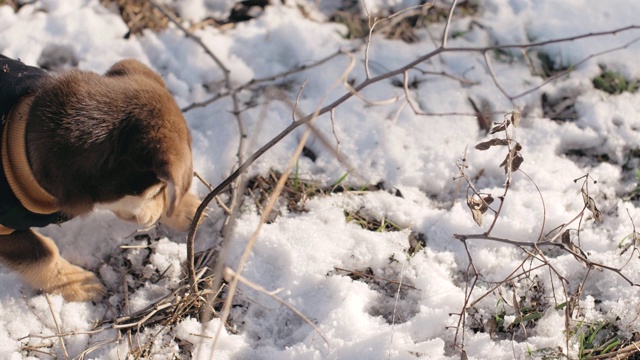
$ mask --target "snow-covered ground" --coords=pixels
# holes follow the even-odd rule
[[[38,294],[4,269],[0,272],[0,359],[73,358],[124,359],[130,351],[147,346],[143,358],[260,359],[459,359],[461,345],[469,358],[490,359],[575,357],[588,346],[591,333],[595,346],[617,337],[620,346],[629,344],[640,335],[640,294],[618,272],[590,270],[572,255],[555,246],[540,247],[544,254],[525,261],[531,248],[481,239],[468,239],[468,249],[452,234],[481,234],[490,228],[492,217],[489,211],[479,229],[466,205],[466,185],[452,179],[460,174],[456,164],[466,152],[466,173],[480,193],[492,193],[496,210],[507,179],[499,165],[507,153],[502,146],[479,152],[474,145],[505,133],[490,135],[480,128],[469,99],[480,106],[488,103],[498,122],[517,105],[522,111],[522,124],[508,131],[522,146],[522,172],[515,172],[492,237],[529,243],[583,211],[580,176],[590,174],[588,192],[604,215],[602,223],[595,223],[587,210],[583,221],[570,223],[571,237],[591,261],[618,269],[632,282],[640,283],[638,253],[620,251],[640,222],[639,180],[634,171],[640,168],[640,92],[611,95],[593,87],[592,80],[606,68],[630,80],[640,79],[640,28],[591,37],[529,49],[525,57],[521,48],[487,51],[490,69],[481,52],[450,51],[426,60],[409,73],[408,105],[399,75],[372,84],[314,123],[333,148],[329,151],[318,136],[312,135],[306,147],[318,157],[302,156],[297,163],[297,176],[329,187],[350,171],[344,183],[357,187],[380,183],[382,190],[339,192],[306,200],[302,213],[280,204],[276,220],[264,225],[242,274],[251,281],[272,291],[307,316],[327,339],[328,344],[295,313],[266,296],[241,284],[229,319],[234,331],[224,332],[214,353],[211,344],[221,321],[216,318],[203,326],[196,318],[185,318],[170,328],[153,325],[129,335],[110,328],[92,334],[94,323],[140,310],[171,292],[185,276],[186,236],[153,228],[149,237],[133,235],[136,229],[103,212],[42,231],[56,239],[64,258],[97,272],[111,293],[102,303],[65,303],[61,297]],[[364,40],[347,40],[347,26],[327,20],[345,1],[286,0],[253,12],[253,20],[216,28],[202,19],[227,19],[234,1],[183,0],[172,2],[185,24],[202,23],[193,30],[228,68],[232,87],[317,62],[339,51],[343,53],[318,66],[273,81],[256,84],[238,94],[247,136],[245,155],[251,154],[292,122],[292,105],[300,91],[297,112],[304,116],[350,92],[341,77],[353,65],[345,80],[355,86],[367,79]],[[0,53],[33,64],[52,59],[51,49],[75,59],[79,69],[102,72],[121,58],[137,58],[160,72],[181,107],[225,93],[224,74],[197,43],[172,24],[165,31],[131,34],[114,6],[105,9],[97,0],[41,0],[24,6],[16,13],[9,5],[0,5]],[[639,25],[640,1],[483,0],[474,11],[455,12],[447,47],[459,49],[545,41]],[[219,184],[237,165],[239,131],[230,96],[184,113],[193,135],[194,167],[211,185]],[[373,34],[367,58],[371,78],[399,68],[439,47],[445,22],[437,21],[416,30],[413,44]],[[259,222],[258,209],[248,197],[232,235],[224,263],[234,268]],[[252,175],[284,170],[304,132],[303,125],[258,159],[250,171]],[[209,217],[199,228],[196,249],[219,246],[223,212],[212,202]],[[368,12],[399,10],[418,4],[415,0],[365,0]],[[401,231],[371,231],[348,219],[356,214],[365,218],[390,221]],[[547,84],[540,73],[543,63],[571,71]],[[410,238],[424,240],[425,247],[409,257]],[[473,278],[469,257],[480,276],[465,303]],[[550,109],[565,112],[562,120],[550,120]],[[464,305],[470,305],[463,327],[458,321]],[[450,115],[426,116],[413,113],[411,105],[421,112]],[[207,188],[197,183],[198,195],[205,196]],[[128,290],[127,308],[123,307],[125,286]],[[335,149],[347,160],[337,161]],[[540,52],[551,61],[537,60]]]

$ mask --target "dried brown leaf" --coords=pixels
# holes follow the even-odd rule
[[[518,127],[520,125],[521,121],[521,114],[519,110],[517,109],[511,113],[511,120],[514,127]]]
[[[589,196],[584,188],[581,191],[585,205],[587,208],[592,214],[596,222],[602,222],[603,220],[603,216],[601,212],[597,207],[593,198]]]
[[[467,205],[471,211],[474,221],[481,227],[483,220],[483,215],[489,208],[489,204],[491,204],[494,200],[491,195],[486,195],[485,197],[479,198],[475,196],[467,196]]]
[[[495,138],[484,142],[479,143],[474,147],[478,150],[486,150],[493,146],[504,146],[508,145],[508,140]]]
[[[473,219],[476,223],[478,226],[482,226],[483,220],[482,214],[479,210],[473,209],[471,211]]]
[[[478,199],[472,196],[467,196],[467,205],[471,211],[473,219],[479,227],[480,225],[481,227],[483,221],[482,217],[483,213],[480,209],[481,205],[482,202]]]
[[[517,171],[524,160],[522,156],[516,149],[512,149],[509,154],[508,154],[500,165],[500,167],[505,167],[505,174]]]
[[[518,171],[521,164],[522,164],[524,160],[522,156],[518,151],[512,159],[511,168],[512,173],[513,172]]]
[[[513,141],[515,144],[514,149],[517,151],[521,151],[522,149],[522,148],[521,144],[515,141]]]
[[[499,123],[493,123],[496,125],[490,130],[490,134],[493,134],[501,131],[505,131],[509,123],[506,120],[505,122]]]
[[[564,245],[566,249],[573,253],[576,260],[585,265],[589,265],[584,261],[587,257],[583,250],[577,246],[571,241],[571,237],[570,230],[566,230],[562,233],[561,240],[562,244]]]
[[[483,99],[480,108],[471,97],[467,97],[472,106],[476,115],[478,124],[480,129],[485,130],[485,134],[490,129],[491,125],[491,108],[487,101]]]

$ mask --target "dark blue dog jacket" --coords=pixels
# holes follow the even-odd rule
[[[44,70],[26,65],[21,62],[0,55],[0,134],[2,133],[8,114],[21,98],[35,92],[39,81],[49,76]],[[54,223],[61,223],[65,218],[61,213],[45,214],[38,214],[30,211],[24,207],[14,194],[7,180],[3,166],[0,160],[0,224],[7,228],[18,230],[26,230],[32,227],[42,227]]]

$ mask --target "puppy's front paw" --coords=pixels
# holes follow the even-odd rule
[[[201,202],[201,200],[194,194],[188,191],[184,196],[174,211],[171,217],[167,217],[166,213],[163,213],[160,222],[176,230],[185,231],[189,229],[197,209]]]
[[[44,292],[58,294],[62,295],[66,301],[72,302],[97,301],[101,300],[106,293],[106,289],[94,273],[85,270],[75,265],[71,264],[59,256],[53,265],[47,275],[41,274],[35,278],[28,279],[34,286],[41,288]]]
[[[16,231],[8,235],[0,236],[0,260],[20,274],[24,280],[34,288],[41,289],[46,292],[60,294],[68,301],[99,301],[106,292],[105,288],[94,274],[70,263],[60,256],[58,249],[52,239],[41,235],[33,231],[28,231]]]

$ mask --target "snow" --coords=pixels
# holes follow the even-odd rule
[[[120,359],[148,340],[154,344],[147,358],[250,359],[460,359],[459,349],[453,347],[458,316],[464,304],[469,253],[481,277],[470,299],[476,302],[457,338],[464,334],[464,350],[470,359],[536,358],[556,349],[577,357],[579,346],[577,334],[566,342],[564,300],[561,282],[545,267],[531,271],[529,280],[517,280],[479,298],[520,268],[527,254],[515,246],[484,240],[468,240],[468,252],[452,234],[481,234],[489,229],[490,214],[479,229],[464,201],[465,187],[456,193],[457,163],[466,151],[467,173],[479,191],[496,197],[504,192],[503,147],[478,152],[473,145],[493,137],[480,130],[468,98],[491,103],[497,122],[517,105],[523,112],[522,124],[510,134],[522,145],[523,169],[535,182],[545,202],[527,176],[516,172],[492,236],[524,242],[537,241],[543,223],[546,232],[573,219],[583,208],[580,177],[588,173],[597,183],[589,183],[589,193],[605,216],[602,225],[585,218],[581,223],[580,246],[592,261],[618,268],[633,282],[640,282],[640,262],[617,247],[640,223],[640,202],[623,200],[638,187],[633,168],[640,168],[640,93],[606,94],[590,84],[603,65],[629,78],[640,78],[640,29],[542,46],[542,50],[563,67],[580,63],[569,74],[547,84],[529,69],[519,48],[488,55],[499,85],[514,100],[513,104],[492,79],[481,52],[449,52],[422,63],[408,75],[417,84],[408,95],[420,111],[450,116],[419,116],[402,99],[405,91],[387,78],[362,90],[362,99],[353,97],[336,108],[333,121],[326,114],[317,119],[314,126],[347,159],[343,165],[316,135],[306,144],[317,156],[315,162],[303,156],[297,163],[299,175],[328,187],[352,169],[344,183],[357,186],[382,183],[386,190],[338,193],[312,198],[305,203],[306,212],[291,212],[281,205],[275,222],[264,225],[241,275],[278,295],[308,317],[328,340],[328,345],[303,319],[265,295],[241,284],[231,316],[232,331],[223,331],[214,353],[212,345],[221,322],[217,317],[205,324],[189,316],[168,330],[154,324],[135,333],[133,342],[112,328],[92,334],[93,322],[122,316],[123,288],[127,286],[129,311],[141,310],[170,293],[185,278],[186,237],[159,227],[143,233],[103,212],[41,231],[56,240],[65,259],[98,273],[111,295],[101,303],[65,303],[60,296],[46,296],[28,288],[9,270],[0,270],[0,359],[70,358],[105,359]],[[198,26],[194,32],[225,64],[233,87],[319,61],[341,50],[345,53],[319,65],[239,93],[249,155],[292,122],[291,104],[306,81],[296,108],[304,116],[348,93],[340,78],[353,59],[355,66],[346,79],[357,85],[366,79],[364,42],[345,39],[346,27],[326,20],[341,1],[288,1],[267,6],[255,19],[229,27]],[[124,37],[129,29],[116,12],[94,0],[40,1],[24,5],[16,14],[8,5],[0,6],[0,53],[36,65],[45,47],[70,46],[80,69],[103,72],[121,58],[134,57],[158,71],[182,108],[226,91],[223,72],[200,47],[173,25],[162,31]],[[556,39],[636,25],[640,2],[628,1],[589,2],[583,0],[551,1],[487,0],[479,3],[480,13],[453,19],[448,46],[455,48],[515,44]],[[239,132],[229,96],[184,113],[193,135],[194,167],[210,184],[219,184],[236,167]],[[569,323],[574,327],[604,320],[615,325],[621,340],[640,333],[638,291],[616,272],[591,270]],[[444,24],[436,23],[416,32],[418,41],[412,44],[373,36],[368,59],[372,78],[398,68],[435,49]],[[505,329],[519,321],[512,304],[514,296],[530,299],[535,295],[547,303],[534,325],[512,339],[509,332],[496,334],[486,330],[487,320],[503,314]],[[234,269],[260,220],[256,208],[248,198],[229,243],[224,263]],[[284,170],[305,129],[299,128],[262,156],[248,171],[252,175]],[[225,17],[233,6],[233,1],[186,0],[171,2],[186,22]],[[544,250],[556,272],[567,279],[572,294],[583,280],[588,269],[567,252]],[[575,121],[552,121],[544,116],[540,99],[543,92],[551,99],[575,95]],[[196,248],[202,250],[219,245],[223,211],[212,202],[209,217],[200,227]],[[345,211],[393,222],[403,231],[369,232],[345,218]],[[369,12],[414,6],[417,1],[365,0]],[[411,257],[406,254],[412,232],[424,234],[427,246]],[[352,279],[344,270],[371,271],[380,280]],[[444,72],[474,84],[432,74]],[[203,197],[207,188],[197,183],[193,188]],[[64,350],[55,334],[64,332]],[[515,96],[544,84],[528,95]]]

